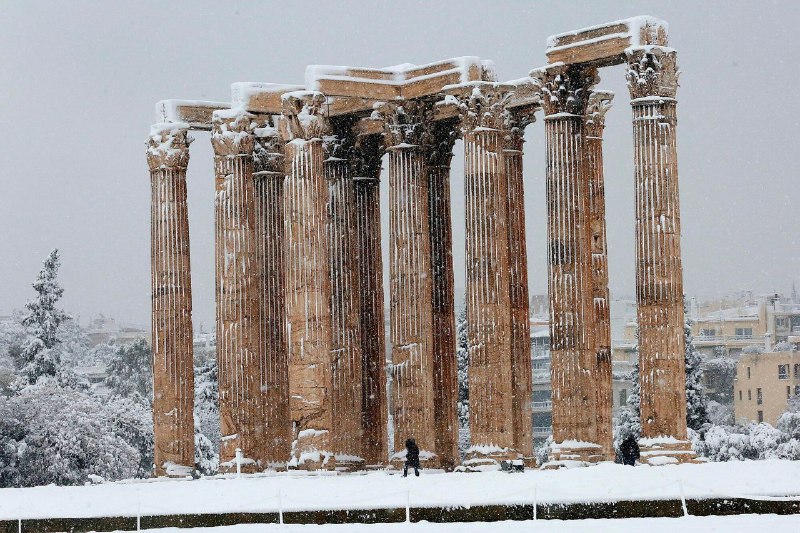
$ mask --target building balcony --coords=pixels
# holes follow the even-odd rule
[[[755,335],[717,335],[713,336],[705,335],[697,335],[693,337],[693,343],[697,346],[737,345],[742,346],[746,346],[763,343],[763,336],[760,337]]]
[[[533,426],[533,438],[546,438],[552,434],[552,426]]]
[[[546,411],[552,411],[552,401],[532,401],[532,407],[533,411],[539,411],[537,412]]]

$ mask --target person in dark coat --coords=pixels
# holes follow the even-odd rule
[[[624,465],[634,466],[636,461],[640,458],[640,450],[636,438],[630,433],[623,441],[620,445],[620,453],[622,457],[622,461]]]
[[[419,476],[420,461],[419,460],[419,449],[414,439],[412,438],[408,438],[405,443],[407,453],[406,454],[406,458],[403,477],[407,477],[409,467],[413,467],[415,476]]]

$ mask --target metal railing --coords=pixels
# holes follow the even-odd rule
[[[535,409],[552,409],[552,401],[533,401],[532,404],[532,408]]]

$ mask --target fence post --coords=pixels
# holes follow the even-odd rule
[[[406,523],[410,523],[410,489],[407,489],[406,511]]]
[[[241,473],[242,452],[241,448],[236,448],[235,456],[236,464],[237,477],[240,477]]]
[[[678,483],[679,483],[681,501],[683,513],[684,518],[689,516],[688,509],[685,496],[684,488],[682,479],[679,479]]]
[[[280,486],[278,489],[278,495],[279,517],[279,524],[282,525],[284,524],[283,514],[282,501],[282,494]]]
[[[537,520],[538,495],[537,494],[537,486],[538,485],[534,484],[533,493],[533,521]]]
[[[137,520],[136,525],[137,531],[141,531],[141,503],[140,501],[137,505]]]

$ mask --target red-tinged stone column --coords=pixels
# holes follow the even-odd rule
[[[394,453],[390,459],[401,464],[405,457],[405,440],[414,438],[420,450],[420,459],[424,467],[439,466],[442,459],[437,455],[434,392],[434,334],[431,302],[432,292],[432,280],[428,185],[425,153],[421,146],[425,119],[429,114],[424,103],[410,102],[385,104],[380,111],[386,126],[385,142],[389,153],[390,263],[390,298],[392,357],[392,410],[394,422]]]
[[[331,344],[333,444],[338,467],[354,470],[363,468],[365,463],[362,453],[362,369],[359,274],[354,181],[349,160],[353,155],[354,140],[350,131],[351,120],[343,119],[333,125],[335,134],[325,137],[324,145],[325,157],[323,166],[328,195],[327,216],[327,239],[330,261],[330,275],[331,297],[330,307],[332,340]]]
[[[154,459],[156,476],[189,476],[194,468],[194,429],[193,406],[194,397],[192,307],[186,173],[189,157],[188,123],[163,123],[152,126],[148,142],[147,156],[151,180],[151,246],[152,336],[154,392],[153,412],[154,428]]]
[[[286,143],[286,180],[284,185],[287,303],[289,354],[290,411],[294,429],[294,443],[290,467],[311,470],[335,468],[332,407],[331,328],[330,302],[331,296],[329,251],[326,234],[328,190],[323,173],[323,154],[322,137],[329,128],[321,113],[325,100],[322,94],[309,92],[286,98],[281,130]]]
[[[511,87],[487,83],[473,89],[461,98],[461,125],[464,143],[466,231],[467,315],[469,350],[470,427],[472,442],[464,464],[468,467],[499,466],[499,461],[519,458],[519,452],[514,447],[513,414],[512,326],[511,322],[508,199],[508,182],[503,149],[506,113],[504,104],[511,92]]]
[[[613,93],[606,91],[592,91],[589,100],[585,120],[585,169],[588,186],[589,223],[591,263],[592,268],[591,289],[593,299],[595,356],[595,383],[597,398],[597,428],[598,442],[602,447],[606,459],[613,460],[615,455],[613,444],[612,419],[612,383],[611,340],[608,277],[603,160],[603,139],[604,117],[611,104]]]
[[[440,458],[440,466],[451,471],[459,461],[457,403],[458,387],[456,349],[454,290],[452,247],[452,226],[450,202],[450,166],[453,146],[458,133],[458,123],[451,121],[442,121],[427,125],[431,134],[426,145],[427,157],[426,166],[428,178],[428,202],[432,274],[432,298],[434,377],[434,395],[437,453]]]
[[[550,303],[551,369],[553,408],[553,445],[551,449],[551,466],[558,467],[564,461],[596,462],[605,459],[597,434],[597,397],[595,391],[595,347],[593,335],[593,308],[591,286],[591,257],[589,248],[588,185],[584,165],[584,119],[589,91],[596,80],[596,70],[560,65],[530,72],[540,86],[545,117],[547,156],[546,190],[548,209],[548,288]]]
[[[261,317],[260,356],[262,366],[261,375],[261,386],[264,402],[265,430],[265,467],[272,469],[284,469],[291,455],[292,427],[289,409],[288,350],[286,321],[285,242],[284,231],[283,190],[285,173],[283,140],[274,127],[268,126],[255,130],[254,167],[255,217],[257,240],[257,270],[259,278],[259,286]]]
[[[691,445],[687,442],[684,347],[683,327],[684,323],[676,133],[676,96],[678,77],[675,51],[670,48],[651,46],[627,49],[626,54],[628,63],[627,80],[632,100],[635,168],[636,250],[636,273],[638,310],[642,437],[640,445],[644,462],[659,457],[657,463],[692,461]]]
[[[388,415],[385,362],[386,358],[384,312],[383,272],[381,241],[380,186],[381,160],[383,154],[382,140],[378,134],[359,138],[351,161],[355,198],[355,229],[357,237],[357,247],[360,327],[360,341],[362,360],[361,392],[362,396],[361,424],[362,452],[367,468],[385,466],[388,458]]]
[[[242,471],[253,472],[266,468],[264,401],[262,391],[260,284],[257,253],[258,243],[255,209],[256,202],[253,169],[254,137],[252,131],[252,116],[239,109],[217,111],[213,113],[211,142],[214,150],[217,185],[215,205],[217,302],[217,351],[221,432],[220,467],[222,471],[236,471],[236,449],[242,449]]]
[[[534,113],[539,108],[533,108],[527,112],[510,115],[504,142],[505,171],[508,183],[507,201],[509,262],[510,270],[509,282],[510,286],[511,328],[513,442],[515,448],[523,457],[528,465],[535,465],[533,454],[532,419],[532,380],[529,302],[523,164],[524,128],[534,120]]]

